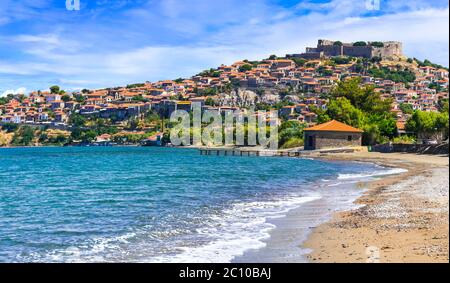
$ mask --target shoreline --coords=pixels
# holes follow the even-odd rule
[[[408,154],[395,153],[389,154],[359,152],[351,154],[327,154],[315,157],[322,160],[335,161],[348,161],[373,163],[386,167],[407,169],[409,171],[398,175],[388,176],[368,182],[368,190],[354,203],[361,208],[335,213],[331,220],[313,229],[307,240],[301,244],[301,249],[308,249],[312,251],[307,257],[309,262],[320,263],[336,263],[393,262],[397,263],[406,262],[449,262],[448,251],[448,156],[443,156]]]
[[[360,187],[358,183],[351,180],[342,183],[337,180],[323,180],[313,183],[314,189],[310,189],[309,193],[313,192],[317,195],[316,199],[300,204],[296,207],[286,212],[282,217],[270,219],[266,219],[266,223],[272,224],[275,228],[268,232],[269,237],[261,241],[266,245],[259,249],[248,250],[243,254],[233,259],[232,263],[308,263],[307,255],[312,251],[309,248],[298,245],[306,241],[314,228],[331,220],[334,213],[338,211],[343,211],[357,208],[354,203],[365,191],[365,187]]]
[[[403,168],[409,172],[392,175],[374,176],[374,180],[361,180],[355,183],[347,182],[332,188],[321,188],[317,190],[334,190],[331,194],[327,193],[325,198],[311,201],[291,210],[284,217],[265,221],[277,227],[270,232],[270,238],[264,241],[268,246],[257,250],[248,250],[242,256],[238,256],[231,262],[316,262],[320,263],[337,262],[368,262],[368,249],[373,247],[380,256],[375,261],[388,262],[448,262],[448,160],[448,156],[423,155],[396,153],[380,153],[358,152],[353,153],[318,152],[302,157],[332,162],[357,162],[380,165],[384,168]],[[442,196],[446,197],[447,201],[441,200]],[[446,180],[445,187],[442,179]],[[427,188],[432,187],[431,193]],[[436,188],[443,190],[436,192]]]

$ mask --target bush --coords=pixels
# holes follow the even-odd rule
[[[413,106],[411,104],[407,103],[401,103],[399,106],[400,110],[405,114],[413,114],[414,112]]]
[[[401,82],[406,83],[414,82],[416,78],[415,73],[410,70],[391,70],[388,68],[385,67],[381,68],[373,68],[369,70],[369,74],[375,78],[379,78],[391,80],[397,83]]]
[[[135,84],[131,84],[127,85],[127,87],[128,89],[133,88],[143,87],[146,85],[143,83],[137,83]]]
[[[294,137],[295,138],[291,138],[284,143],[281,147],[281,149],[286,149],[300,147],[304,146],[304,142],[302,138]]]
[[[347,64],[351,62],[351,58],[347,57],[337,56],[339,57],[335,57],[331,58],[331,61],[335,63],[336,64],[340,65],[341,64]]]
[[[420,135],[425,136],[432,138],[435,137],[439,138],[444,139],[448,138],[449,124],[449,114],[447,113],[435,112],[415,111],[406,124],[406,129],[409,131],[414,132]]]
[[[12,123],[7,123],[2,125],[2,129],[8,133],[10,133],[15,132],[18,128],[19,127],[18,124]]]
[[[303,67],[307,61],[306,59],[300,58],[292,58],[292,62],[293,60],[294,62],[297,66],[298,67]]]
[[[356,42],[352,45],[356,47],[357,46],[367,46],[367,43],[364,41],[360,41]]]
[[[412,144],[416,143],[416,139],[414,137],[408,136],[400,136],[393,139],[392,142],[396,144]]]
[[[253,66],[250,64],[244,64],[246,65],[242,65],[239,69],[240,72],[244,72],[252,70]]]
[[[12,140],[12,144],[16,146],[29,146],[32,144],[34,137],[34,129],[29,126],[21,126],[15,133]]]
[[[380,63],[382,60],[382,58],[377,56],[374,56],[371,60],[372,63]]]
[[[384,43],[383,42],[379,42],[375,41],[377,42],[371,42],[370,45],[374,47],[378,47],[379,48],[384,47]]]
[[[55,85],[56,86],[51,86],[50,89],[51,93],[54,94],[59,94],[61,90],[59,86]]]
[[[282,123],[282,124],[279,129],[279,146],[284,147],[286,143],[290,142],[290,145],[294,144],[294,139],[298,140],[302,140],[304,132],[303,131],[306,126],[306,124],[298,122],[299,121],[289,121]]]
[[[10,144],[12,140],[13,136],[13,134],[12,133],[8,133],[1,131],[0,132],[0,147],[5,146],[11,145]]]

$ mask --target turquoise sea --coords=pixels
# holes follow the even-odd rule
[[[282,216],[288,211],[308,202],[324,197],[324,190],[315,190],[319,186],[328,186],[330,190],[336,190],[335,185],[352,184],[356,180],[373,176],[392,173],[387,169],[368,164],[356,163],[330,162],[294,158],[201,156],[197,150],[185,149],[114,147],[70,147],[66,148],[32,148],[0,149],[0,262],[181,262],[185,261],[210,262],[229,262],[249,249],[261,248],[270,231],[276,227],[267,220]]]

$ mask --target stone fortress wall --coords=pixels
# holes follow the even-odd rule
[[[371,46],[371,42],[368,42],[366,46],[356,46],[352,43],[342,43],[342,45],[335,45],[335,41],[325,40],[322,39],[318,41],[317,47],[310,47],[306,48],[306,53],[290,55],[292,57],[298,57],[306,59],[319,59],[324,57],[347,56],[368,58],[379,57],[384,60],[388,59],[393,60],[403,57],[403,50],[402,43],[394,41],[383,42],[384,47]]]

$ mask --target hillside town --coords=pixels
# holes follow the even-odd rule
[[[394,43],[372,42],[345,43],[320,40],[317,48],[309,48],[306,53],[289,55],[278,57],[274,55],[260,61],[251,61],[245,60],[204,71],[190,78],[141,83],[125,86],[101,89],[66,92],[55,86],[46,91],[34,91],[26,95],[10,95],[0,98],[0,124],[10,124],[44,125],[70,131],[73,123],[71,118],[75,115],[87,118],[96,118],[107,119],[122,130],[131,119],[142,119],[151,112],[162,119],[168,119],[174,110],[191,111],[193,103],[200,103],[203,110],[216,110],[221,111],[254,108],[258,110],[278,109],[280,118],[284,121],[297,121],[312,126],[318,123],[318,110],[326,111],[331,93],[338,83],[359,77],[362,86],[372,86],[375,92],[380,94],[383,99],[392,99],[391,113],[396,118],[398,132],[406,132],[405,123],[415,110],[437,112],[448,97],[449,73],[447,68],[429,62],[403,56],[400,43],[394,44],[395,51],[389,51]],[[386,44],[388,50],[380,50]],[[107,141],[110,136],[103,136]]]

